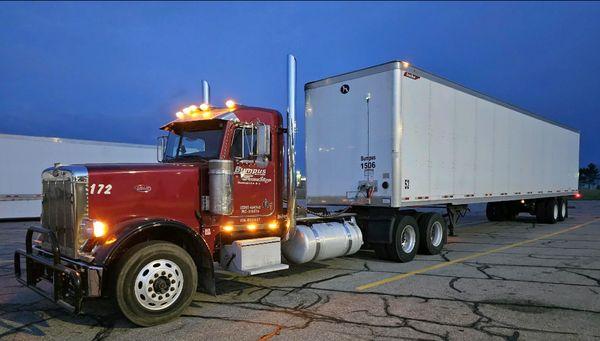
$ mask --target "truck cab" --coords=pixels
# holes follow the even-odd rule
[[[281,114],[275,110],[231,105],[231,108],[207,108],[203,110],[193,105],[176,114],[179,118],[167,124],[161,128],[169,133],[159,145],[159,153],[163,154],[161,162],[166,164],[189,163],[200,165],[200,205],[198,209],[204,236],[218,236],[221,241],[269,236],[281,236],[285,222],[282,197],[283,189],[283,134]],[[210,160],[231,160],[232,176],[231,192],[209,193],[209,169],[208,164]],[[210,210],[211,202],[227,200],[229,208],[224,210]],[[219,247],[215,240],[211,242],[213,254]]]
[[[286,232],[286,213],[283,206],[283,131],[281,114],[275,110],[242,106],[229,103],[229,107],[213,108],[207,105],[192,105],[177,113],[176,119],[161,127],[169,134],[159,139],[158,157],[160,162],[155,164],[103,164],[59,165],[46,169],[42,176],[43,194],[41,226],[31,226],[26,238],[26,249],[15,252],[15,274],[19,281],[70,310],[80,312],[84,298],[106,296],[113,287],[120,308],[129,319],[138,325],[152,325],[167,321],[178,315],[188,304],[197,288],[208,293],[216,294],[214,268],[220,261],[226,269],[251,274],[288,268],[281,262],[280,239]],[[44,278],[54,285],[51,293],[42,291],[36,284]],[[261,254],[258,258],[241,255],[257,251]],[[26,272],[21,271],[21,258],[25,259]]]
[[[209,106],[207,86],[202,104],[189,106],[174,114],[176,118],[160,128],[169,135],[160,138],[157,151],[158,163],[136,164],[102,164],[56,165],[42,172],[42,208],[41,225],[31,226],[27,232],[25,250],[15,250],[15,276],[19,282],[73,312],[81,312],[84,298],[114,295],[119,308],[130,321],[141,326],[155,325],[177,318],[190,303],[197,289],[216,295],[215,267],[249,276],[289,268],[282,260],[282,252],[289,263],[301,263],[347,255],[357,252],[363,244],[361,232],[352,213],[297,218],[296,214],[295,127],[295,57],[288,56],[288,102],[287,129],[283,128],[282,116],[277,110],[244,106],[227,101],[225,107]],[[37,284],[45,280],[52,284],[50,293]]]

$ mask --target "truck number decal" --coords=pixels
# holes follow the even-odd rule
[[[361,163],[361,168],[364,169],[372,169],[376,168],[376,166],[375,162],[365,162]]]
[[[360,166],[361,164],[361,169],[366,170],[372,170],[376,168],[376,164],[375,159],[376,161],[376,156],[372,155],[369,155],[365,156],[361,156],[361,161]]]
[[[112,186],[111,184],[106,184],[106,185],[99,183],[101,184],[95,184],[95,183],[90,186],[90,194],[102,194],[109,195],[111,194]]]

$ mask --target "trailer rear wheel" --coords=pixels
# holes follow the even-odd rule
[[[197,273],[195,263],[189,254],[182,248],[174,244],[161,241],[149,241],[137,245],[130,249],[121,259],[116,269],[115,291],[117,304],[125,316],[133,323],[142,326],[151,326],[167,322],[179,316],[185,308],[189,306],[197,286]]]
[[[420,215],[418,221],[420,236],[420,240],[419,251],[425,254],[434,255],[440,253],[447,240],[447,226],[445,221],[441,215],[437,213],[427,213]]]
[[[558,198],[558,205],[559,209],[558,213],[559,213],[558,217],[558,221],[564,221],[567,217],[568,219],[568,203],[566,198]]]
[[[414,258],[417,252],[419,243],[419,231],[417,221],[411,216],[400,216],[396,225],[394,228],[393,233],[392,243],[387,245],[387,249],[390,259],[399,262],[409,262]]]
[[[546,198],[548,199],[539,200],[536,204],[536,218],[539,223],[544,223],[553,224],[557,222],[559,217],[559,206],[557,200],[554,198]]]

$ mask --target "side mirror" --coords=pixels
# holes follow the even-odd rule
[[[270,130],[270,125],[257,125],[257,139],[256,141],[257,145],[256,149],[258,157],[270,157],[270,135],[271,137]]]
[[[161,136],[157,138],[157,151],[156,149],[157,155],[157,160],[158,162],[162,162],[164,157],[165,147],[166,149],[167,136]]]

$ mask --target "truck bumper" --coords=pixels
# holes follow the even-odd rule
[[[87,297],[97,297],[101,295],[102,279],[103,268],[76,261],[61,256],[56,236],[54,232],[40,226],[30,226],[26,235],[26,250],[16,250],[14,256],[14,271],[17,281],[43,296],[74,313],[79,313],[82,307],[83,299]],[[32,245],[33,232],[46,234],[51,243],[51,252]],[[38,285],[45,281],[50,283],[51,289],[44,289]],[[22,272],[21,259],[24,258],[25,272]]]

